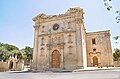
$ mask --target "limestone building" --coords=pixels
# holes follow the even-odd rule
[[[50,68],[68,69],[72,69],[81,68],[89,66],[95,66],[100,64],[103,66],[109,65],[113,65],[112,54],[110,39],[110,35],[109,31],[104,31],[96,32],[86,33],[83,19],[84,19],[83,14],[84,14],[83,9],[82,9],[79,7],[75,8],[69,8],[65,14],[53,15],[47,15],[43,13],[33,18],[34,23],[35,21],[34,30],[34,43],[33,56],[33,60],[32,69],[45,70],[52,69]]]

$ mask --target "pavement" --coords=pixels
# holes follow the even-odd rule
[[[26,69],[25,69],[21,71],[9,71],[7,72],[18,73],[65,73],[74,72],[72,73],[77,72],[90,71],[94,71],[107,70],[120,70],[120,67],[107,67],[109,68],[105,67],[100,68],[96,67],[87,67],[83,69],[69,70],[57,70],[59,69],[55,70],[56,69],[52,70],[46,70],[48,71],[42,70],[32,70],[34,71]]]
[[[115,70],[120,69],[120,67],[104,67],[100,68],[96,67],[86,67],[83,69],[77,69],[72,71],[74,72],[87,71],[92,71],[105,70]]]
[[[109,70],[105,70],[91,71],[79,72],[75,72],[61,73],[19,73],[5,72],[0,72],[0,79],[120,79],[120,70],[119,69],[115,70],[111,70],[113,69]]]

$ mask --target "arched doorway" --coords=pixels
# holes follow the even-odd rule
[[[98,59],[95,55],[93,58],[93,66],[97,66],[96,65],[98,66]]]
[[[9,69],[13,69],[13,62],[11,61],[10,60]]]
[[[52,52],[52,68],[60,68],[60,55],[59,51],[56,50]]]

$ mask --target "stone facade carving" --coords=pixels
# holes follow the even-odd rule
[[[89,66],[94,66],[99,64],[100,63],[104,66],[107,64],[112,65],[112,54],[110,40],[110,36],[108,31],[101,32],[87,33],[86,33],[83,20],[83,13],[84,15],[83,9],[82,9],[78,7],[76,8],[70,8],[65,14],[53,15],[40,14],[34,18],[33,19],[34,23],[35,21],[35,33],[34,40],[33,59],[33,63],[32,68],[34,69],[43,70],[47,70],[52,68],[67,69],[72,69],[81,68]],[[92,41],[92,38],[95,38],[96,42],[96,45],[93,45],[91,41]],[[104,57],[108,58],[108,59],[104,61],[103,59]],[[107,50],[108,48],[109,50],[109,51]],[[100,43],[101,41],[101,45]],[[104,46],[105,45],[107,46]]]

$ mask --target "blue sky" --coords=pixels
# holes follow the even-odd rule
[[[33,47],[33,39],[34,31],[33,26],[34,24],[32,20],[33,17],[41,13],[52,14],[59,14],[63,13],[67,11],[67,9],[74,7],[78,7],[78,6],[84,9],[85,14],[84,15],[84,19],[86,30],[87,32],[98,31],[106,30],[110,30],[111,34],[112,49],[113,48],[119,48],[120,46],[120,44],[114,44],[113,36],[120,35],[120,22],[118,25],[115,20],[116,13],[115,15],[115,10],[120,8],[120,4],[119,6],[120,1],[118,0],[112,1],[110,4],[114,5],[112,11],[107,11],[105,6],[103,0],[0,0],[0,42],[12,44],[17,46],[20,48],[24,48],[25,46],[29,46]]]

